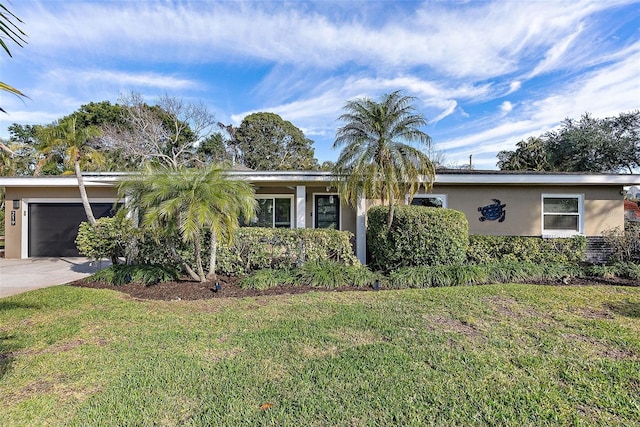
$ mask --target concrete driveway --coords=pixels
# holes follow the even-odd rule
[[[35,258],[15,260],[0,259],[0,298],[5,297],[40,288],[68,283],[89,276],[97,271],[95,262],[91,262],[86,258]],[[102,269],[111,263],[103,262]]]

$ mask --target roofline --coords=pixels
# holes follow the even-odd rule
[[[620,185],[625,186],[640,185],[640,175],[632,174],[595,174],[573,173],[499,173],[488,171],[477,171],[471,172],[466,171],[458,173],[454,172],[440,173],[435,174],[435,184],[462,185]],[[257,183],[268,183],[317,182],[326,183],[334,181],[334,175],[328,171],[240,171],[234,170],[228,172],[229,176],[243,179]],[[65,176],[15,177],[0,177],[0,187],[77,187],[77,180],[74,174]],[[107,172],[103,173],[89,173],[83,174],[86,187],[105,187],[114,186],[119,180],[136,173],[124,172]]]

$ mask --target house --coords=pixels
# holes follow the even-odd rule
[[[639,175],[444,170],[437,173],[432,191],[418,193],[410,203],[456,209],[464,213],[468,219],[470,234],[515,236],[566,237],[581,235],[596,239],[608,228],[624,226],[624,187],[640,183]],[[0,186],[6,190],[5,240],[6,258],[53,257],[78,255],[74,242],[79,223],[85,219],[75,176],[51,176],[47,177],[0,177]],[[334,187],[332,173],[321,171],[240,171],[229,171],[231,176],[247,180],[255,186],[260,211],[252,224],[271,227],[310,228],[336,228],[354,233],[356,254],[361,261],[366,261],[366,208],[376,201],[362,199],[356,208],[345,205]],[[124,173],[86,173],[85,184],[96,216],[108,215],[116,201],[116,183]]]

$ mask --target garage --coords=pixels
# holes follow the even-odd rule
[[[79,256],[75,241],[80,223],[87,220],[85,212],[81,203],[29,203],[28,208],[28,257],[75,257]],[[113,215],[113,203],[90,203],[96,219],[102,217]]]

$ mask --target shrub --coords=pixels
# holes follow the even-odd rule
[[[586,248],[586,238],[582,236],[577,236],[569,238],[549,238],[518,236],[500,236],[470,235],[467,253],[467,262],[474,264],[484,264],[504,262],[508,261],[515,262],[525,262],[541,264],[563,264],[576,265],[585,260]]]
[[[350,286],[363,287],[371,285],[379,277],[364,266],[360,265],[356,265],[348,266],[334,261],[322,260],[308,262],[295,270],[295,274],[300,284],[307,286],[325,288],[336,288],[346,286]]]
[[[633,263],[628,262],[626,263],[618,263],[613,266],[616,268],[616,274],[620,277],[635,280],[640,280],[640,265]]]
[[[606,243],[612,250],[610,260],[616,262],[630,262],[640,260],[640,223],[627,221],[624,228],[617,227],[608,229],[603,232],[603,236]]]
[[[232,245],[220,245],[217,255],[218,271],[223,274],[230,275],[244,275],[256,270],[270,268],[277,269],[286,268],[290,269],[310,261],[325,260],[330,260],[346,265],[359,265],[358,261],[354,254],[351,242],[353,235],[346,231],[311,229],[285,229],[246,227],[238,230],[235,234]]]
[[[479,284],[487,282],[487,272],[485,268],[479,266],[469,265],[441,265],[437,266],[428,266],[406,267],[391,272],[389,276],[389,280],[391,287],[398,288],[405,288],[440,287],[449,286],[472,285]]]
[[[180,272],[176,269],[161,265],[140,265],[114,265],[99,271],[88,278],[88,280],[96,282],[105,282],[111,285],[122,285],[130,282],[141,283],[147,286],[162,282],[177,280]]]
[[[388,207],[376,206],[369,209],[368,216],[367,247],[371,256],[371,265],[376,269],[390,271],[403,267],[430,265],[446,265],[461,264],[465,261],[468,242],[468,222],[463,213],[451,209],[433,208],[418,206],[399,206],[395,208],[394,220],[390,229],[387,228],[387,219]]]
[[[241,279],[239,282],[239,286],[244,289],[250,289],[263,290],[278,286],[289,285],[294,285],[296,281],[295,277],[291,273],[289,269],[262,269],[254,272],[250,275]]]
[[[111,260],[113,265],[118,264],[119,257],[127,256],[128,251],[133,245],[135,241],[136,232],[131,223],[130,219],[126,218],[122,210],[116,216],[99,218],[94,226],[87,222],[82,222],[79,227],[78,234],[75,242],[81,254],[95,260],[99,260],[107,258]]]
[[[577,276],[580,272],[578,267],[559,264],[544,264],[513,262],[504,262],[482,265],[451,265],[404,267],[388,274],[391,287],[398,288],[409,288],[475,285],[487,283],[498,283],[521,282],[543,280],[559,280],[564,278]]]

